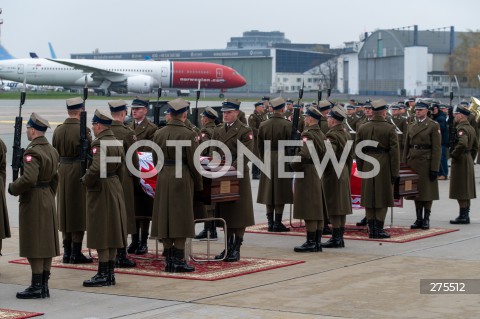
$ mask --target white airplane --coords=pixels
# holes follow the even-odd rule
[[[25,79],[27,83],[37,85],[62,86],[66,88],[84,88],[86,77],[88,86],[108,95],[110,90],[123,92],[142,93],[150,93],[153,89],[158,88],[197,89],[199,81],[203,89],[220,89],[222,93],[225,89],[240,87],[246,84],[245,78],[232,68],[218,64],[202,62],[159,61],[101,60],[77,59],[52,59],[37,58],[33,59],[20,59],[0,60],[0,78],[13,81],[21,82]]]

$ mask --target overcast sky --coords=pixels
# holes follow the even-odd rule
[[[58,58],[69,58],[71,53],[88,53],[98,49],[102,52],[145,51],[158,50],[223,49],[232,36],[241,36],[243,32],[251,30],[284,32],[286,38],[295,43],[314,43],[329,44],[333,47],[341,47],[345,42],[358,40],[361,33],[378,29],[391,29],[418,25],[420,30],[454,26],[456,31],[479,30],[480,2],[469,0],[427,0],[403,0],[389,1],[383,0],[345,1],[297,0],[293,1],[281,0],[179,0],[175,1],[159,0],[128,1],[124,0],[85,0],[79,1],[57,0],[8,0],[0,3],[2,11],[1,44],[16,58],[27,57],[32,50],[42,57],[49,57],[48,41],[52,43]]]

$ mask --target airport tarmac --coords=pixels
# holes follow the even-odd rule
[[[86,288],[82,286],[82,281],[91,277],[94,272],[59,268],[53,268],[50,283],[51,298],[40,300],[20,300],[15,298],[15,293],[29,286],[30,270],[28,266],[7,263],[19,258],[18,243],[18,200],[7,194],[12,237],[3,241],[2,255],[0,259],[0,308],[4,308],[45,313],[44,318],[286,318],[478,318],[480,313],[480,299],[478,294],[420,294],[420,279],[429,279],[439,281],[476,279],[475,285],[480,286],[480,205],[478,200],[472,200],[470,225],[450,225],[448,221],[459,215],[456,201],[448,199],[449,180],[439,182],[440,200],[434,202],[431,217],[431,227],[451,228],[459,231],[404,243],[384,243],[356,240],[346,240],[346,247],[342,249],[326,249],[320,253],[301,254],[293,252],[293,247],[304,242],[304,237],[246,233],[241,256],[283,259],[304,260],[302,264],[215,281],[188,280],[116,274],[117,285],[112,287]],[[33,110],[46,117],[53,125],[47,136],[49,140],[56,125],[64,120],[66,113],[63,100],[27,100],[22,112],[25,121]],[[7,183],[11,181],[11,148],[13,137],[13,121],[18,112],[18,100],[0,100],[0,136],[7,145]],[[393,225],[408,226],[416,219],[413,201],[404,201],[404,208],[393,208]],[[89,118],[97,107],[107,110],[105,100],[88,100]],[[254,204],[256,223],[265,222],[265,205]],[[347,217],[347,223],[353,223],[363,218],[364,210],[354,210],[353,214]],[[252,195],[255,203],[257,197],[258,181],[252,181]],[[477,188],[480,180],[480,165],[475,165]],[[213,244],[213,249],[220,249],[220,241]],[[149,240],[150,250],[155,247],[154,240]],[[26,146],[29,142],[24,139],[21,146]],[[287,219],[289,210],[287,205],[285,215]],[[392,218],[389,211],[387,222]]]

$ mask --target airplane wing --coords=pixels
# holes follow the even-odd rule
[[[109,80],[113,82],[123,80],[127,77],[122,73],[109,71],[109,70],[102,69],[79,63],[73,62],[70,59],[69,61],[54,59],[47,58],[47,60],[65,65],[72,67],[76,69],[81,70],[86,73],[92,73],[92,77],[100,78],[104,78]]]

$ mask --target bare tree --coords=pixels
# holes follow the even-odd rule
[[[318,69],[320,80],[326,87],[327,88],[335,89],[336,88],[337,80],[337,58],[333,58],[323,63],[322,63]]]

